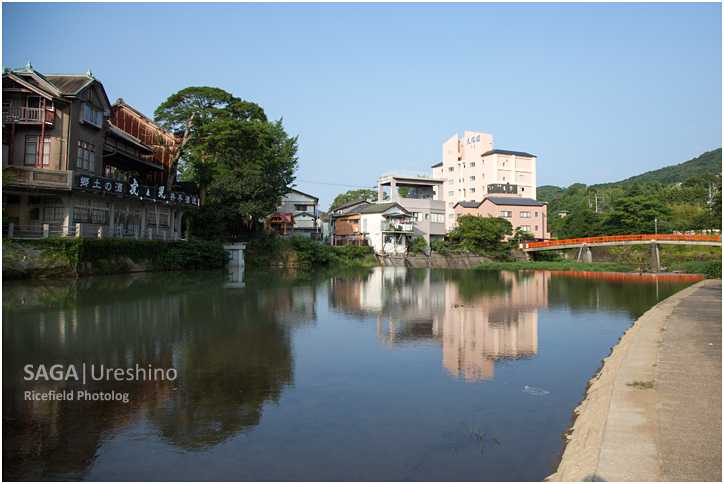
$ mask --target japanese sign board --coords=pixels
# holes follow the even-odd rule
[[[121,196],[158,201],[183,205],[198,206],[198,196],[192,195],[181,192],[167,191],[165,185],[149,186],[141,184],[139,179],[132,177],[127,181],[103,178],[89,175],[77,175],[75,181],[75,188],[81,189],[87,191],[102,194],[110,194]]]

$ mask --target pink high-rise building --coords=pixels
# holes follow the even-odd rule
[[[449,231],[454,225],[456,217],[454,208],[457,202],[481,202],[488,194],[488,185],[496,185],[495,196],[506,193],[505,188],[500,185],[516,186],[514,196],[535,200],[536,196],[536,156],[523,152],[494,149],[492,134],[465,131],[463,139],[456,134],[442,145],[442,162],[433,166],[433,178],[446,179],[437,198],[446,202],[446,226]]]

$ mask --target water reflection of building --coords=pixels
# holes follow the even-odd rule
[[[112,435],[145,418],[151,423],[152,434],[175,446],[188,450],[206,449],[257,426],[267,402],[278,402],[284,388],[293,383],[292,358],[288,329],[279,323],[262,302],[264,290],[222,291],[227,274],[183,275],[144,274],[79,279],[63,289],[58,285],[46,292],[43,287],[19,286],[18,290],[3,288],[3,476],[10,480],[83,479],[99,448]],[[24,365],[31,364],[49,367],[55,364],[93,365],[97,368],[174,368],[178,373],[177,380],[104,380],[83,382],[49,380],[25,381]],[[24,391],[45,393],[51,390],[128,393],[129,403],[113,401],[26,400]],[[304,301],[309,297],[298,296],[295,301]]]
[[[430,269],[410,270],[403,268],[379,268],[362,278],[334,280],[331,301],[347,311],[359,314],[377,314],[377,334],[379,343],[393,346],[433,341],[442,346],[444,368],[455,377],[462,376],[469,380],[492,379],[495,360],[536,356],[538,347],[538,321],[537,308],[547,306],[549,273],[538,272],[524,273],[505,272],[439,271]]]

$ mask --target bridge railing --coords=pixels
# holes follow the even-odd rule
[[[694,235],[672,234],[649,234],[645,235],[631,235],[609,236],[557,240],[541,242],[524,243],[519,246],[522,249],[559,246],[566,245],[588,244],[606,242],[626,242],[639,241],[643,242],[658,241],[681,241],[704,242],[721,242],[721,235]]]

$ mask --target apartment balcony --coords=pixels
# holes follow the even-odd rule
[[[395,223],[381,222],[381,231],[384,232],[414,233],[414,223]]]
[[[55,119],[55,111],[46,109],[38,108],[19,107],[3,106],[2,111],[2,123],[23,124],[44,124],[53,126]]]

